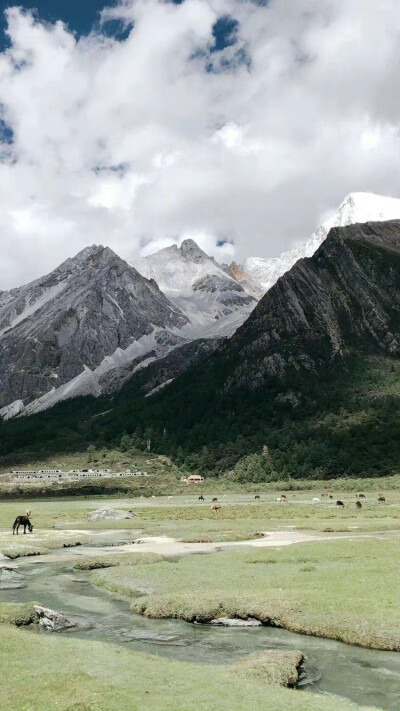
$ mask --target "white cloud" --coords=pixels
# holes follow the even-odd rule
[[[221,260],[242,259],[248,255],[273,256],[310,234],[320,214],[335,208],[347,192],[360,190],[395,195],[398,189],[399,165],[398,41],[399,23],[397,0],[352,0],[274,0],[264,5],[248,0],[186,0],[180,5],[154,0],[124,0],[119,6],[103,10],[103,20],[121,18],[133,26],[126,40],[119,43],[97,31],[78,39],[61,23],[47,25],[16,8],[8,9],[10,48],[0,56],[0,115],[13,131],[14,144],[0,146],[0,232],[1,238],[0,291],[40,275],[85,246],[95,242],[109,245],[127,259],[193,237],[201,247]],[[212,52],[214,22],[225,14],[238,20],[236,43],[219,52]]]

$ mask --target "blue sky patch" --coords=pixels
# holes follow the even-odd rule
[[[0,143],[12,144],[13,142],[13,132],[11,128],[4,120],[0,118]]]
[[[5,34],[6,24],[4,10],[8,7],[21,5],[25,10],[37,10],[36,16],[41,20],[53,23],[60,19],[67,24],[70,30],[74,31],[79,36],[89,34],[91,30],[99,21],[101,11],[106,6],[112,6],[118,4],[115,0],[28,0],[21,2],[10,0],[6,0],[2,5],[0,19],[0,52],[10,44]],[[104,33],[122,40],[127,29],[118,21],[106,23]]]
[[[211,51],[221,51],[228,47],[233,45],[237,42],[237,38],[239,27],[238,21],[229,15],[226,15],[219,18],[215,23],[212,30],[212,34],[214,39],[214,44]]]

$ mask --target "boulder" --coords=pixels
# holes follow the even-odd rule
[[[38,617],[39,625],[50,631],[59,631],[76,626],[76,623],[70,621],[62,614],[39,605],[35,605],[34,609]]]
[[[87,521],[110,520],[120,520],[136,518],[138,517],[135,513],[124,510],[120,510],[111,508],[101,508],[91,512],[87,516]]]
[[[259,620],[253,618],[245,619],[222,617],[211,620],[211,625],[217,625],[231,627],[257,627],[262,626],[262,622]]]

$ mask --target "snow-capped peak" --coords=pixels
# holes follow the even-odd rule
[[[133,261],[132,266],[147,279],[154,279],[163,293],[189,318],[197,338],[206,335],[227,335],[233,332],[247,317],[256,302],[252,295],[247,292],[240,283],[212,258],[207,255],[193,239],[185,239],[179,247],[175,245],[162,249],[147,257]]]
[[[331,228],[357,223],[364,223],[370,221],[380,221],[400,218],[400,199],[362,192],[354,192],[347,195],[336,211],[322,223],[305,243],[289,251],[282,253],[279,257],[267,259],[256,257],[250,257],[244,262],[243,271],[247,277],[257,284],[264,293],[287,271],[293,266],[298,259],[312,256],[326,238]]]
[[[220,265],[199,248],[197,244],[191,238],[183,241],[180,247],[175,245],[162,249],[147,257],[134,260],[131,264],[136,270],[148,279],[154,279],[162,291],[172,299],[178,294],[191,294],[195,283],[200,279],[212,275],[218,275],[225,280],[236,282],[224,270]]]

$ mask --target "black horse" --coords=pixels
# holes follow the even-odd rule
[[[21,525],[24,527],[24,534],[26,534],[26,529],[27,527],[29,531],[31,534],[33,530],[33,526],[28,516],[18,516],[17,517],[14,522],[13,527],[13,536],[15,532],[18,536],[18,530]]]

